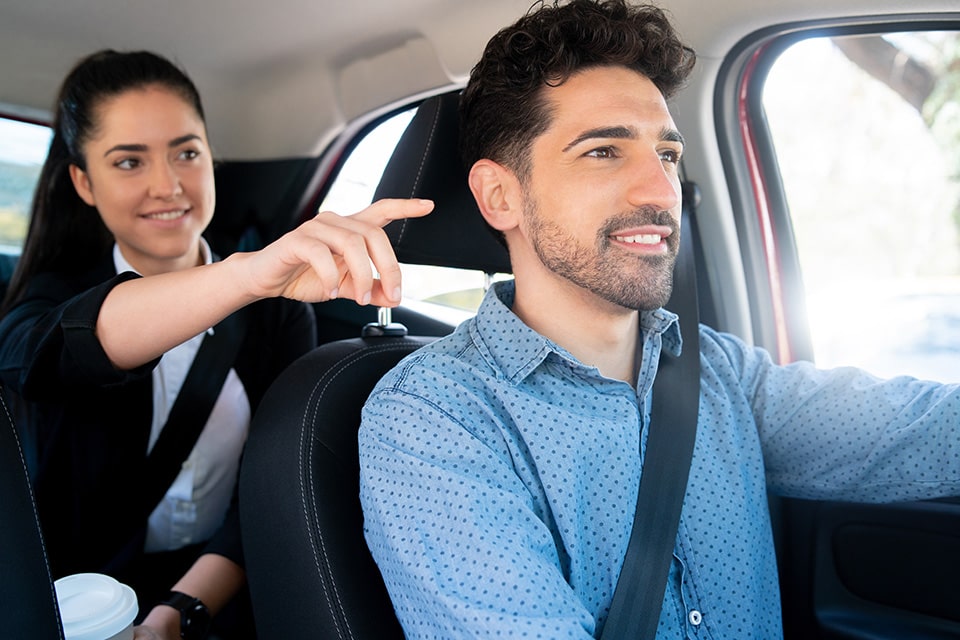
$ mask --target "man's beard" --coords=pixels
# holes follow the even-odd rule
[[[583,246],[565,230],[542,216],[536,203],[527,197],[524,211],[532,244],[542,263],[556,274],[612,303],[628,309],[651,310],[664,306],[670,296],[673,284],[673,269],[679,245],[679,225],[670,212],[646,207],[610,218],[598,232],[593,246]],[[658,256],[638,255],[613,247],[609,235],[620,229],[636,228],[645,225],[669,226],[673,231],[665,240],[669,252]]]

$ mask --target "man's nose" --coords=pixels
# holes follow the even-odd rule
[[[665,165],[657,153],[637,161],[630,173],[631,179],[628,197],[631,205],[637,208],[647,206],[663,211],[676,209],[681,202],[681,189],[678,175],[673,165]]]

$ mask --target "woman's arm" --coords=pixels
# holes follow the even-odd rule
[[[238,593],[245,582],[245,572],[235,563],[223,556],[211,552],[199,557],[189,571],[174,585],[172,589],[200,599],[213,617]],[[169,639],[180,638],[180,611],[166,605],[158,605],[152,608],[142,623],[135,631],[136,640]]]
[[[191,269],[132,280],[116,286],[106,298],[97,321],[97,335],[108,357],[119,369],[130,369],[150,361],[186,340],[204,331],[243,306],[260,299],[279,296],[311,302],[319,302],[339,297],[354,299],[360,304],[394,306],[400,302],[401,280],[399,265],[382,227],[392,220],[425,215],[433,208],[432,202],[424,200],[381,200],[356,215],[344,217],[328,212],[321,213],[258,252],[233,254],[224,261]]]

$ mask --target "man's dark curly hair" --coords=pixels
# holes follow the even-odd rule
[[[636,71],[651,80],[666,98],[671,97],[685,82],[695,63],[695,52],[682,43],[663,10],[653,5],[630,6],[623,0],[575,0],[563,5],[557,0],[551,4],[540,0],[523,18],[498,33],[489,41],[462,94],[460,108],[460,135],[461,155],[468,168],[479,159],[488,158],[510,168],[522,179],[529,174],[530,148],[534,139],[548,128],[551,118],[542,90],[545,86],[558,86],[582,69],[603,66],[622,66]]]

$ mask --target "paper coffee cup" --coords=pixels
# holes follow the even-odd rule
[[[94,573],[71,574],[54,582],[64,632],[65,640],[133,640],[133,623],[138,611],[136,594],[131,588],[106,575]]]

